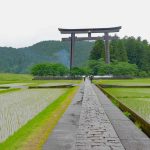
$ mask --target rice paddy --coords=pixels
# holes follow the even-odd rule
[[[27,90],[22,90],[20,91],[2,94],[0,96],[0,141],[1,142],[3,141],[11,135],[22,126],[28,122],[31,119],[45,108],[56,99],[65,92],[66,92],[67,89],[25,89]]]
[[[55,126],[62,115],[70,103],[78,87],[72,88],[46,88],[46,86],[64,85],[73,84],[78,84],[82,81],[76,80],[32,80],[32,75],[8,74],[0,74],[0,133],[0,149],[5,150],[21,150],[28,149],[31,145],[34,150],[40,149],[40,148],[45,141],[52,130]],[[45,86],[45,88],[39,89],[38,88],[32,89],[27,89],[31,86]]]
[[[95,82],[99,84],[103,84],[116,85],[126,85],[127,86],[134,85],[138,86],[139,85],[144,85],[142,86],[146,85],[150,85],[150,78],[144,79],[140,79],[136,78],[138,79],[114,79],[110,80],[112,79],[107,80],[109,79],[104,80],[100,80],[96,81]]]
[[[65,85],[72,84],[70,83],[59,83],[55,82],[57,83],[50,83],[40,84],[40,86],[52,86]]]
[[[150,124],[150,88],[105,88],[106,91],[110,93],[110,94],[114,96],[120,101],[126,105],[128,107],[138,114],[143,118],[149,122]],[[101,84],[119,85],[128,85],[126,86],[133,85],[150,85],[150,79],[133,79],[131,80],[102,80],[98,82]]]
[[[39,113],[24,125],[19,129],[11,136],[8,137],[4,142],[0,143],[0,150],[41,150],[42,146],[46,141],[49,135],[52,131],[55,126],[71,102],[74,95],[75,94],[78,87],[72,87],[74,88],[69,88],[65,93],[60,96],[55,100],[51,103]]]

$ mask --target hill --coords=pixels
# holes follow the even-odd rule
[[[68,42],[54,41],[43,41],[41,42],[40,42],[31,46],[23,48],[18,48],[18,49],[10,47],[0,47],[0,72],[6,72],[21,73],[25,73],[29,72],[30,67],[35,64],[45,62],[57,62],[62,63],[67,66],[69,66],[69,60],[70,52],[69,54],[70,48],[70,43]],[[89,57],[90,52],[92,49],[94,43],[92,42],[83,41],[81,42],[76,42],[75,51],[75,66],[80,66],[84,65],[87,61]]]

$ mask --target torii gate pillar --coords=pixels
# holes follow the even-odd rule
[[[109,34],[106,32],[104,36],[105,46],[105,62],[108,64],[110,64],[110,55],[109,42]]]
[[[74,55],[75,41],[75,34],[73,33],[71,33],[71,43],[70,56],[70,71],[71,69],[74,65]]]

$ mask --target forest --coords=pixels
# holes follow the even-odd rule
[[[74,67],[81,68],[89,72],[89,68],[93,68],[93,70],[90,70],[90,73],[95,74],[111,74],[117,71],[112,68],[117,68],[118,65],[120,69],[121,68],[127,68],[122,71],[127,74],[132,74],[142,76],[150,76],[150,45],[147,40],[143,40],[139,37],[137,38],[131,37],[127,37],[117,39],[110,42],[110,50],[111,64],[107,66],[104,62],[105,57],[104,46],[104,42],[100,40],[93,42],[84,41],[80,42],[76,42],[75,53],[74,57],[75,59],[75,63]],[[70,44],[69,42],[53,41],[44,41],[33,45],[33,46],[22,48],[17,48],[19,49],[8,47],[0,47],[0,72],[26,73],[30,73],[32,66],[42,63],[60,63],[69,68],[69,54]],[[134,70],[134,72],[130,73],[131,70]],[[120,72],[118,69],[117,72]],[[129,69],[127,69],[128,67],[129,65]],[[79,71],[82,72],[84,71]]]
[[[100,40],[96,41],[91,52],[90,53],[89,64],[91,68],[93,68],[94,75],[95,74],[113,74],[126,75],[145,76],[150,76],[150,45],[147,40],[141,40],[141,38],[140,37],[136,38],[132,37],[123,37],[125,38],[114,40],[113,39],[110,43],[110,54],[111,64],[108,65],[104,63],[105,56],[104,47],[104,42]]]
[[[69,56],[70,42],[52,41],[43,41],[28,47],[20,48],[4,47],[0,47],[0,72],[3,73],[7,72],[8,73],[30,73],[30,69],[33,65],[41,63],[60,63],[68,67],[69,67],[69,60],[70,60]],[[92,48],[94,43],[90,42],[83,41],[81,42],[76,42],[74,58],[75,58],[75,66],[81,66],[86,64],[88,60],[90,52]]]

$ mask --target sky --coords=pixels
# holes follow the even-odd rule
[[[40,41],[51,40],[61,40],[61,37],[63,37],[58,30],[58,28],[94,28],[122,26],[122,28],[117,35],[121,37],[128,36],[142,37],[142,39],[147,39],[150,43],[150,0],[0,0],[0,46],[14,47],[16,48],[29,46],[34,44]]]

